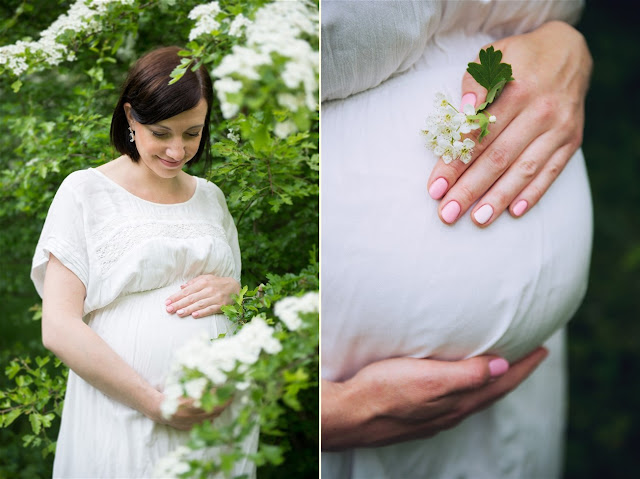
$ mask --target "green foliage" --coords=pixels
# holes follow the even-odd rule
[[[469,62],[467,70],[472,77],[482,86],[487,90],[486,101],[479,105],[477,109],[477,114],[469,116],[470,119],[478,121],[481,132],[477,140],[481,142],[484,137],[488,135],[489,115],[484,111],[488,105],[497,99],[507,82],[515,80],[512,76],[512,68],[510,64],[502,63],[502,52],[499,50],[494,50],[494,46],[489,46],[486,50],[481,49],[479,53],[480,64],[473,62]]]
[[[318,263],[312,259],[312,264],[298,274],[270,275],[268,283],[249,290],[244,286],[234,304],[223,307],[226,315],[233,321],[241,326],[248,323],[255,317],[268,318],[267,323],[275,326],[275,336],[283,348],[275,354],[262,354],[258,362],[241,371],[237,368],[228,372],[224,386],[209,390],[201,399],[202,407],[209,410],[224,403],[236,393],[236,384],[243,383],[246,404],[236,420],[227,425],[200,424],[192,430],[190,448],[225,446],[225,452],[213,462],[177,457],[190,466],[191,472],[184,477],[206,477],[211,473],[229,470],[234,461],[243,456],[239,440],[249,434],[256,424],[260,425],[261,440],[258,450],[252,457],[258,466],[262,466],[260,477],[280,477],[279,468],[288,452],[305,444],[315,452],[318,448],[318,363],[319,319],[318,311],[303,314],[300,329],[290,330],[273,314],[273,305],[279,300],[302,291],[314,291],[318,289]],[[317,477],[317,456],[314,452],[306,463],[298,462],[288,471],[293,477]],[[196,370],[188,370],[183,377],[183,383],[204,375]]]
[[[494,46],[489,46],[486,50],[481,49],[479,53],[480,64],[473,62],[469,62],[467,70],[476,81],[488,91],[486,102],[477,109],[482,110],[498,96],[506,82],[514,80],[512,76],[512,69],[510,64],[502,63],[502,52],[499,50],[494,50]]]
[[[13,380],[15,385],[0,392],[0,427],[8,427],[21,416],[28,417],[32,434],[27,434],[22,437],[23,446],[40,448],[44,457],[55,451],[55,442],[48,436],[47,431],[61,414],[67,374],[65,368],[61,366],[61,361],[49,355],[47,356],[36,356],[35,360],[16,358],[5,368],[5,374],[9,380]],[[50,363],[54,365],[47,367]]]

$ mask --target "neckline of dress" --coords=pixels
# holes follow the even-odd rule
[[[87,170],[95,172],[98,176],[125,193],[139,201],[150,204],[155,206],[166,207],[180,206],[185,205],[189,203],[194,200],[197,195],[200,188],[200,178],[195,176],[194,177],[196,180],[196,187],[191,197],[183,202],[173,203],[159,203],[144,199],[134,194],[113,180],[97,169],[92,167]]]

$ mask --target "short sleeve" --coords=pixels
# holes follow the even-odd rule
[[[89,274],[89,264],[87,252],[87,244],[84,225],[83,204],[78,198],[74,186],[75,181],[71,174],[63,181],[50,206],[35,252],[32,263],[31,278],[39,295],[42,297],[46,267],[51,253],[58,259],[81,280],[85,287],[88,288]]]
[[[239,282],[241,281],[241,257],[239,245],[237,229],[233,219],[229,211],[223,192],[215,184],[208,182],[214,187],[216,200],[219,204],[222,211],[222,227],[224,230],[229,245],[232,251],[234,263],[234,279]]]

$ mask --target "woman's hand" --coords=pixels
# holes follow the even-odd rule
[[[231,400],[230,398],[224,405],[216,407],[212,412],[208,412],[198,407],[194,406],[194,399],[184,397],[179,399],[179,406],[175,413],[168,419],[164,418],[159,411],[159,406],[157,412],[151,419],[159,423],[164,424],[179,430],[189,430],[195,425],[208,420],[211,421],[219,416],[226,408],[230,404]]]
[[[511,391],[524,381],[548,354],[547,349],[539,348],[510,367],[504,359],[493,356],[482,356],[460,361],[443,361],[407,358],[393,358],[373,363],[360,370],[354,377],[343,383],[322,381],[322,447],[326,450],[339,450],[348,448],[381,446],[418,438],[428,437],[456,425],[468,416],[490,405]]]
[[[196,277],[185,284],[181,286],[181,291],[171,296],[165,302],[167,313],[175,313],[182,317],[190,315],[195,318],[199,318],[215,314],[221,313],[221,306],[231,304],[232,302],[231,295],[240,293],[240,285],[235,279],[228,277],[220,277],[208,274]]]
[[[503,52],[503,62],[511,64],[515,80],[506,85],[499,99],[487,108],[489,112],[497,117],[497,122],[490,126],[490,133],[480,144],[477,140],[472,162],[466,165],[456,159],[447,166],[442,162],[437,163],[428,181],[429,194],[435,199],[442,199],[439,208],[439,216],[445,223],[452,224],[479,199],[471,214],[472,220],[479,226],[489,226],[507,207],[515,218],[521,216],[534,206],[557,177],[582,142],[584,118],[584,102],[593,61],[584,39],[578,31],[566,23],[555,21],[545,24],[530,33],[505,38],[491,44]],[[466,72],[462,82],[463,104],[472,103],[477,106],[484,102],[487,92]]]

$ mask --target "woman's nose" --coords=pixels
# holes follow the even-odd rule
[[[186,153],[186,147],[182,140],[177,140],[172,142],[167,149],[166,154],[172,159],[177,160],[181,160],[185,157]]]

